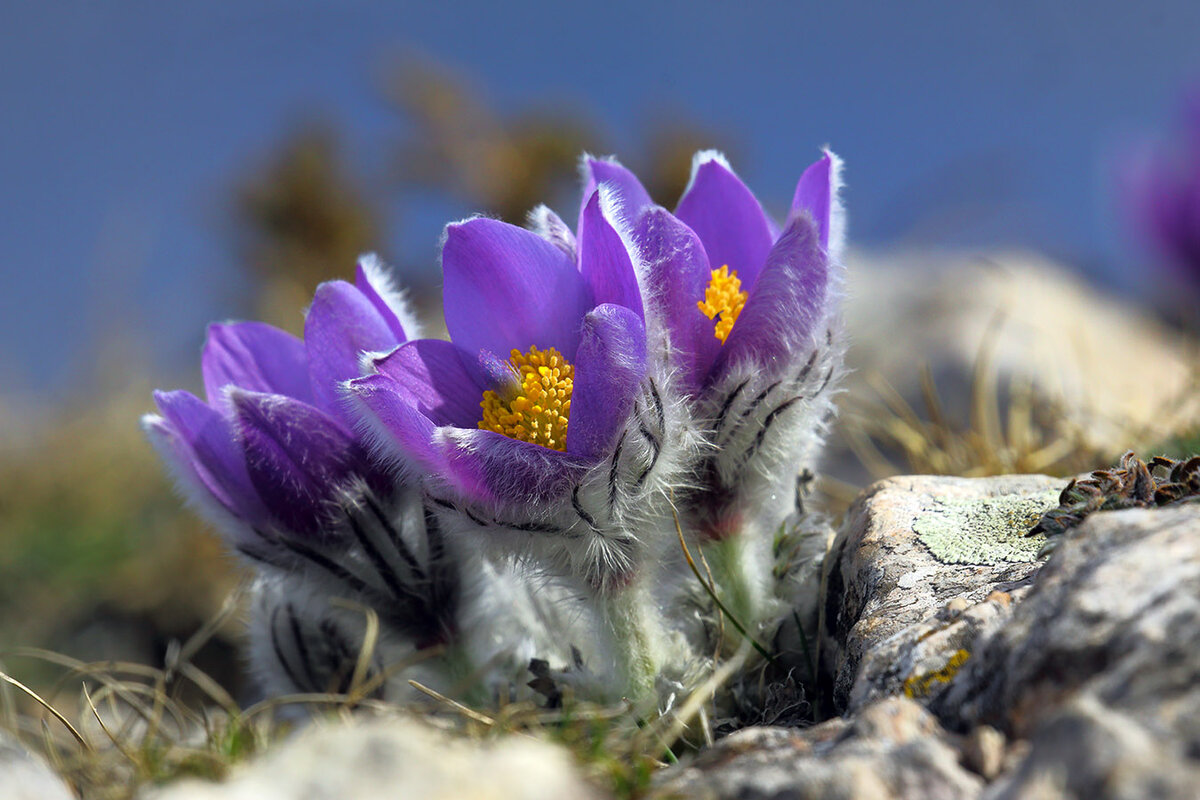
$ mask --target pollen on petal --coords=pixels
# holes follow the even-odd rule
[[[748,298],[748,293],[741,290],[741,283],[736,270],[731,272],[725,264],[719,269],[712,271],[710,281],[705,292],[705,300],[697,302],[698,309],[709,319],[716,321],[714,335],[724,344]]]
[[[541,349],[531,346],[527,354],[512,349],[510,360],[519,377],[519,384],[510,392],[485,391],[481,402],[482,418],[478,424],[480,429],[493,431],[515,439],[541,445],[554,450],[565,451],[573,381],[573,366],[554,348]]]

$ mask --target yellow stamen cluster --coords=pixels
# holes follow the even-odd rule
[[[698,309],[711,320],[716,318],[715,335],[723,344],[729,335],[748,298],[748,293],[741,291],[741,284],[736,271],[730,272],[726,264],[719,269],[712,271],[710,281],[705,293],[705,299],[697,303]]]
[[[511,362],[517,374],[518,385],[508,392],[485,391],[481,402],[482,418],[478,425],[480,429],[493,431],[517,440],[538,444],[559,451],[565,450],[573,384],[573,367],[554,347],[541,350],[531,346],[527,355],[515,349],[511,351]]]

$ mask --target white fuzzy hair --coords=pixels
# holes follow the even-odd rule
[[[832,265],[839,267],[835,272],[840,276],[844,263],[845,249],[847,238],[847,216],[841,197],[841,193],[844,185],[842,176],[844,167],[842,159],[826,146],[822,152],[831,159],[830,189],[831,193],[828,254]]]
[[[689,178],[686,186],[681,196],[685,196],[690,192],[694,185],[699,169],[704,165],[710,162],[715,162],[726,168],[732,173],[736,174],[726,156],[720,151],[713,149],[707,149],[696,152],[693,156]]]
[[[576,236],[571,228],[552,210],[544,204],[540,204],[530,211],[527,216],[527,228],[560,249],[570,257],[573,262],[578,260]]]
[[[395,282],[392,269],[386,265],[376,253],[366,253],[359,257],[358,264],[363,270],[367,280],[400,321],[408,340],[420,338],[421,326],[408,298],[408,293]]]

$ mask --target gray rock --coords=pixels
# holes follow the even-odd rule
[[[654,798],[683,797],[696,800],[785,800],[870,798],[874,800],[909,798],[960,800],[979,796],[984,781],[963,768],[957,739],[943,731],[935,718],[916,703],[904,698],[891,698],[867,707],[852,723],[838,718],[807,729],[749,728],[725,738],[684,767],[664,774],[657,785]]]
[[[1097,798],[1196,797],[1200,789],[1200,505],[1175,508],[1097,513],[1067,535],[1009,621],[978,639],[972,657],[932,707],[946,723],[961,730],[985,723],[1031,741],[1031,751],[1017,771],[996,785],[997,797],[1017,797],[1053,779],[1065,796]]]
[[[1044,476],[1010,476],[982,479],[909,476],[877,482],[856,501],[826,561],[821,648],[821,666],[832,679],[832,700],[835,711],[853,713],[879,698],[903,693],[916,698],[932,697],[941,692],[971,653],[972,642],[985,630],[1001,625],[1041,564],[1035,556],[1044,538],[1023,536],[1042,512],[1054,505],[1064,481]]]
[[[414,720],[402,718],[356,720],[348,724],[315,725],[238,771],[224,784],[185,781],[147,795],[155,800],[346,800],[350,798],[420,798],[424,800],[475,798],[482,800],[552,800],[597,798],[601,795],[577,774],[565,750],[531,739],[512,737],[485,745],[458,739]]]
[[[57,776],[42,759],[32,753],[10,734],[0,728],[0,796],[8,800],[72,800],[74,796],[62,779]]]
[[[1182,757],[1176,742],[1167,742],[1133,717],[1107,707],[1092,693],[1084,692],[1046,715],[1034,734],[1026,757],[1010,772],[989,787],[984,797],[988,800],[1019,800],[1030,797],[1042,797],[1055,799],[1084,798],[1091,800],[1141,800],[1145,798],[1176,798],[1180,800],[1194,800],[1200,793],[1200,767],[1195,760]]]

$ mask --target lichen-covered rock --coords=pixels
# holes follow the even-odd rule
[[[43,760],[34,755],[6,731],[0,728],[0,796],[8,800],[72,800],[74,795],[60,778],[54,774]]]
[[[891,698],[869,706],[851,722],[838,718],[807,729],[750,728],[723,739],[683,768],[664,773],[653,796],[657,798],[686,798],[698,800],[755,800],[773,798],[792,800],[839,798],[962,800],[979,796],[984,781],[961,766],[960,739],[943,731],[934,717],[914,702],[905,698]]]
[[[1002,623],[1040,565],[1036,554],[1044,539],[1023,536],[1042,514],[1056,503],[1063,481],[1043,476],[1010,476],[982,479],[911,476],[885,480],[874,485],[856,501],[826,561],[821,649],[822,668],[832,679],[833,709],[853,713],[874,699],[899,694],[928,699],[943,691],[959,668],[971,658],[973,641],[984,631]]]
[[[599,793],[578,775],[565,751],[543,742],[514,737],[483,745],[454,738],[408,718],[358,720],[350,724],[316,725],[240,770],[224,784],[184,781],[148,795],[155,800],[344,800],[348,798],[419,798],[427,800],[470,798],[484,800],[556,800],[600,797]]]
[[[1031,742],[1031,751],[1017,773],[999,781],[996,797],[1017,797],[1051,775],[1062,787],[1062,797],[1196,797],[1200,786],[1200,504],[1168,509],[1096,513],[1069,533],[1006,624],[980,638],[969,662],[932,707],[948,725],[965,730],[985,722]]]

